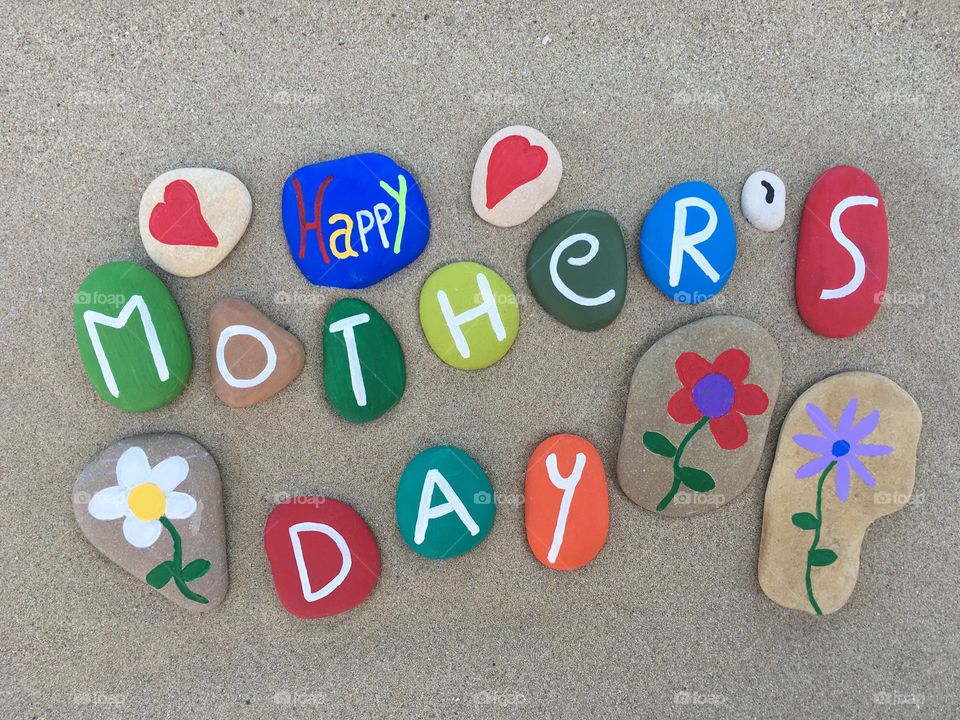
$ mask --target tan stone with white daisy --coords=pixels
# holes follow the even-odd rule
[[[177,604],[191,611],[204,611],[216,607],[227,593],[228,577],[220,475],[215,460],[202,445],[183,435],[167,433],[130,437],[111,445],[81,471],[74,486],[74,512],[81,530],[88,540],[106,556]]]

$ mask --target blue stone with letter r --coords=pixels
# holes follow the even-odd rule
[[[696,304],[708,300],[721,291],[731,275],[736,257],[736,236],[732,217],[726,202],[716,189],[704,182],[692,181],[679,184],[660,197],[648,214],[641,229],[639,247],[641,262],[650,281],[669,298],[679,303]]]
[[[430,221],[425,199],[414,177],[387,155],[366,153],[301,167],[287,178],[282,193],[282,218],[284,230],[293,259],[304,276],[316,285],[350,289],[364,288],[379,282],[416,260],[424,249],[429,237]]]

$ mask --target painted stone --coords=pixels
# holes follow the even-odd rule
[[[294,616],[305,619],[327,617],[345,612],[359,605],[370,595],[378,580],[381,567],[381,557],[375,537],[363,518],[346,503],[323,497],[296,497],[277,505],[269,515],[264,532],[264,544],[278,598],[285,609]]]
[[[694,181],[677,185],[660,197],[644,220],[640,236],[640,256],[644,270],[651,281],[664,295],[678,303],[695,304],[708,300],[721,291],[731,275],[736,257],[736,239],[733,221],[728,206],[718,191],[704,182]]]
[[[852,594],[860,569],[860,551],[866,529],[878,518],[896,512],[909,502],[914,485],[917,448],[922,424],[921,412],[912,398],[892,380],[870,372],[845,372],[816,383],[798,398],[784,420],[765,496],[758,573],[759,583],[765,594],[779,605],[817,615],[833,613],[843,607]]]
[[[778,176],[771,172],[760,170],[750,175],[743,186],[741,196],[741,209],[746,219],[755,227],[763,231],[770,232],[777,230],[782,226],[785,218],[785,187],[783,182]]]
[[[870,324],[880,308],[887,285],[889,238],[885,205],[878,186],[868,174],[854,167],[838,166],[825,172],[815,181],[806,198],[800,224],[795,274],[796,301],[801,317],[811,330],[826,337],[842,338],[854,335]]]
[[[80,530],[89,542],[112,561],[181,607],[194,612],[211,610],[222,602],[229,584],[220,475],[216,462],[204,447],[189,437],[172,433],[138,435],[121,440],[108,447],[81,471],[74,485],[73,508]],[[107,603],[124,604],[121,600],[103,598]]]
[[[301,167],[287,178],[282,193],[282,218],[284,230],[294,261],[307,279],[315,285],[352,289],[368,287],[388,277],[416,260],[424,250],[430,232],[430,219],[425,199],[414,177],[390,158],[382,154],[366,153]]]
[[[403,351],[397,338],[387,321],[369,304],[357,298],[345,298],[335,303],[329,310],[324,321],[323,338],[323,377],[327,399],[336,411],[348,421],[358,423],[371,421],[381,416],[397,403],[404,392],[406,384],[406,371]]]
[[[688,324],[660,339],[641,357],[631,382],[618,461],[618,480],[626,496],[644,508],[677,518],[704,513],[733,500],[748,486],[758,468],[782,376],[782,360],[775,341],[763,328],[745,319],[728,316],[714,316]]]
[[[476,162],[471,185],[471,198],[475,211],[484,220],[499,227],[512,227],[525,222],[553,197],[557,190],[562,174],[562,163],[558,150],[549,138],[539,131],[529,127],[517,125],[505,128],[494,134],[484,145]]]
[[[495,515],[495,499],[489,479],[476,461],[460,449],[449,446],[436,446],[423,451],[410,461],[401,475],[396,496],[396,513],[400,534],[408,546],[420,555],[435,559],[452,558],[470,551],[482,541],[493,526]]]
[[[624,304],[627,285],[626,252],[623,235],[616,220],[604,211],[589,210],[569,214],[547,227],[535,240],[528,253],[526,267],[527,281],[537,301],[554,317],[570,327],[581,330],[595,330],[609,325],[619,314]]]
[[[433,350],[441,360],[454,367],[467,370],[487,367],[499,361],[509,350],[516,338],[519,327],[519,307],[514,293],[501,276],[489,268],[474,262],[457,262],[442,267],[432,273],[422,287],[419,302],[419,316],[424,335]]]
[[[570,434],[559,434],[547,438],[536,448],[527,466],[525,488],[525,525],[528,544],[536,558],[547,567],[559,570],[572,570],[582,567],[595,558],[604,545],[609,530],[609,507],[605,473],[602,461],[595,447],[584,438]]]
[[[247,228],[252,212],[252,198],[244,183],[229,173],[211,168],[181,168],[164,173],[149,184],[140,201],[139,224],[142,241],[149,256],[162,269],[181,277],[194,277],[207,273],[219,264],[233,249]]]
[[[78,289],[74,302],[74,328],[82,361],[92,385],[104,400],[118,408],[132,412],[151,410],[169,404],[186,386],[192,367],[192,353],[189,338],[177,304],[161,280],[146,268],[129,262],[113,262],[102,265],[91,272]]]
[[[248,407],[273,397],[298,377],[305,364],[304,347],[298,338],[277,324],[251,304],[238,298],[227,298],[216,303],[211,309],[209,317],[211,379],[214,391],[223,402],[234,408]]]

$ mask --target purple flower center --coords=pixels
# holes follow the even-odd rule
[[[851,446],[846,440],[838,440],[832,444],[831,452],[835,458],[840,458],[848,454]]]
[[[693,388],[693,399],[696,406],[705,416],[712,418],[721,417],[729,413],[733,405],[735,397],[735,389],[733,383],[721,374],[714,373],[704,376]]]

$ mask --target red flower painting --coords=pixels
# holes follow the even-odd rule
[[[698,468],[682,465],[682,457],[689,443],[700,430],[708,424],[718,446],[727,452],[741,447],[748,441],[748,431],[743,415],[761,415],[768,409],[769,401],[766,392],[757,384],[744,384],[750,368],[750,358],[743,350],[732,348],[724,351],[711,363],[695,352],[684,352],[676,360],[675,369],[682,386],[671,397],[667,404],[667,411],[671,418],[682,425],[694,425],[676,445],[662,433],[651,431],[643,433],[643,444],[650,452],[672,459],[673,483],[657,507],[658,512],[663,510],[672,502],[682,485],[695,492],[705,493],[714,489],[715,481],[709,472]]]
[[[748,441],[748,430],[742,415],[759,415],[766,411],[768,404],[768,397],[760,385],[744,384],[750,365],[750,357],[740,349],[728,349],[719,355],[712,364],[697,353],[685,352],[676,359],[675,368],[683,387],[670,398],[667,409],[672,419],[682,424],[693,424],[707,417],[710,429],[718,445],[725,450],[735,450]]]

